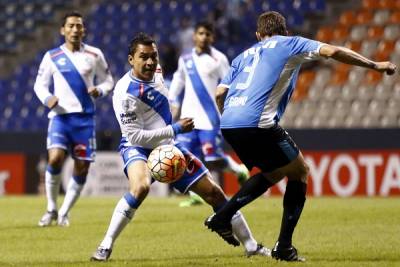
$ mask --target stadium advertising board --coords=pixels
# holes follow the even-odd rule
[[[337,196],[341,197],[360,196],[400,196],[400,152],[397,150],[360,150],[352,151],[303,151],[304,157],[310,168],[310,174],[308,190],[308,195],[317,196]],[[239,189],[233,178],[226,175],[225,180],[225,189],[228,195],[234,193]],[[286,181],[281,181],[278,185],[273,187],[268,193],[274,195],[284,194]]]
[[[0,195],[9,194],[23,194],[25,191],[25,167],[26,169],[25,162],[26,160],[24,154],[0,154]]]

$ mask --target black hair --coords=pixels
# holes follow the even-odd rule
[[[287,35],[286,21],[284,17],[278,12],[274,11],[269,11],[260,15],[257,22],[257,31],[261,36],[262,37],[276,35]]]
[[[215,31],[214,26],[211,22],[205,21],[201,21],[197,23],[196,24],[194,30],[195,32],[200,28],[202,27],[205,28],[205,29],[213,34],[214,34]]]
[[[135,35],[133,39],[131,40],[128,51],[128,54],[133,56],[135,53],[136,49],[139,44],[146,45],[151,45],[155,43],[155,40],[150,36],[143,32],[139,32],[139,33]]]
[[[67,18],[72,17],[76,17],[83,18],[82,14],[77,11],[70,11],[66,13],[65,13],[62,19],[62,25],[60,26],[65,26],[65,25]]]

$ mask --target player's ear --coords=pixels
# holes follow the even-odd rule
[[[64,27],[61,27],[60,30],[60,34],[63,36],[65,36],[65,32]]]
[[[128,55],[128,62],[132,67],[133,65],[134,59],[132,55]]]
[[[257,30],[256,33],[255,32],[257,40],[259,41],[263,40],[262,39],[260,34]]]

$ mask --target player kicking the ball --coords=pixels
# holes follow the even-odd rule
[[[136,211],[147,196],[152,181],[149,170],[145,163],[152,149],[160,145],[173,144],[174,138],[177,134],[191,131],[194,127],[193,120],[189,118],[184,118],[171,125],[172,117],[167,96],[167,89],[163,83],[161,71],[158,67],[158,53],[154,40],[143,33],[139,33],[130,43],[128,62],[133,68],[119,80],[115,88],[113,98],[113,107],[121,128],[122,136],[120,147],[120,152],[125,164],[125,173],[129,180],[130,190],[120,199],[115,208],[105,237],[91,258],[92,260],[105,261],[110,257],[114,243],[121,232],[134,216]],[[221,188],[214,182],[205,166],[195,156],[178,144],[175,145],[184,153],[188,167],[182,178],[171,185],[183,193],[190,190],[198,194],[216,211],[228,201]],[[247,256],[257,255],[270,256],[270,250],[259,244],[254,239],[242,214],[238,211],[232,218],[231,222],[233,230],[232,234],[225,236],[227,242],[235,246],[244,245]]]

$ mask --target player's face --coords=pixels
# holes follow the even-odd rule
[[[158,64],[158,54],[157,49],[155,45],[148,45],[138,44],[134,55],[128,55],[128,63],[132,66],[133,70],[133,74],[138,78],[145,81],[149,81],[152,80]]]
[[[84,36],[85,30],[82,18],[72,16],[67,18],[65,24],[61,29],[61,34],[65,37],[65,41],[68,43],[73,44],[79,44],[81,43]]]
[[[195,33],[193,38],[195,46],[201,49],[207,49],[213,43],[214,39],[213,34],[205,28],[203,27],[199,27]]]

